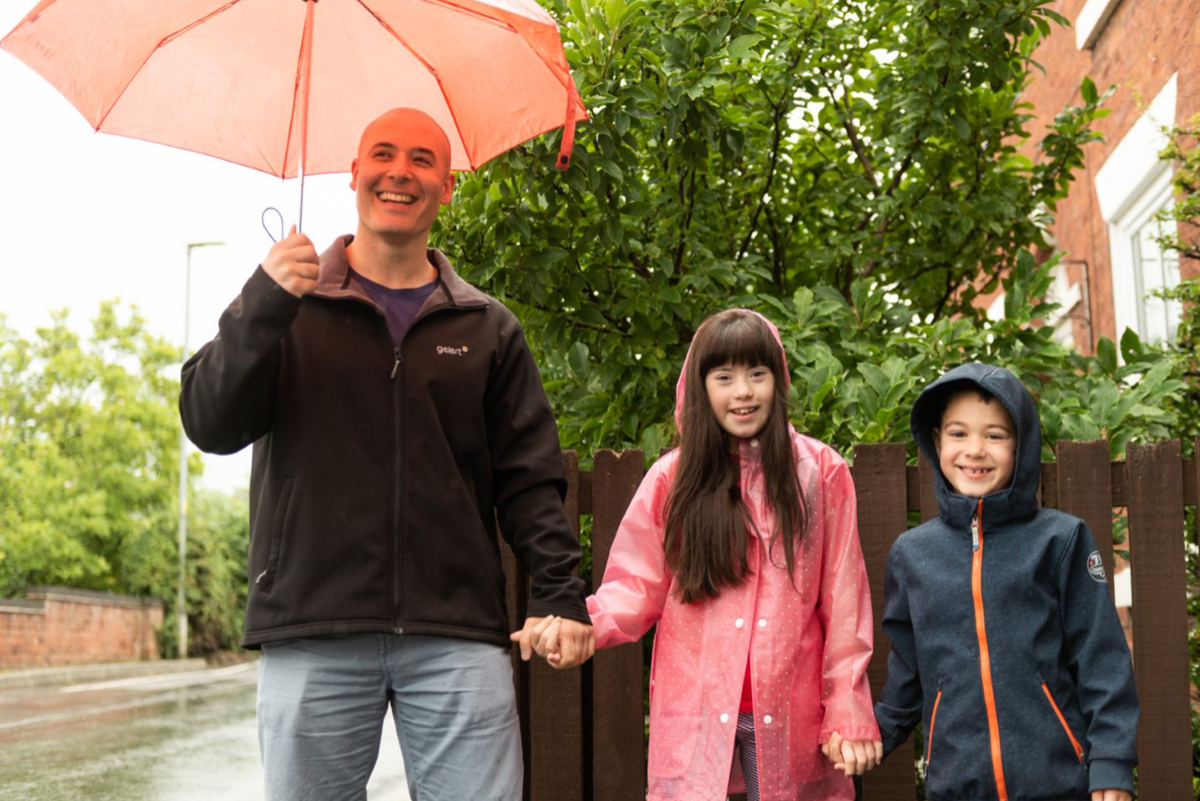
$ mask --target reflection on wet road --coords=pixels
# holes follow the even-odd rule
[[[255,719],[256,664],[251,663],[220,669],[0,693],[0,799],[19,801],[258,801],[264,798]],[[368,788],[370,801],[409,801],[395,728],[390,717],[385,721],[380,756]]]

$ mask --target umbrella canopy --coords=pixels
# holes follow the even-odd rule
[[[364,127],[383,112],[396,107],[421,108],[440,124],[451,141],[453,170],[471,170],[509,148],[565,124],[559,167],[566,167],[576,120],[587,117],[565,59],[557,24],[534,0],[137,0],[42,0],[0,43],[56,87],[98,131],[161,143],[227,160],[282,177],[348,171]]]

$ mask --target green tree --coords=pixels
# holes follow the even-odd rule
[[[1083,85],[1084,106],[1066,109],[1042,135],[1036,164],[1018,153],[1029,117],[1019,98],[1033,66],[1028,54],[1059,18],[1044,0],[936,0],[832,3],[809,0],[561,0],[558,8],[570,61],[592,119],[579,128],[573,165],[564,175],[554,171],[555,136],[522,146],[460,181],[456,203],[440,222],[440,237],[471,279],[501,297],[522,316],[560,417],[564,445],[581,448],[662,445],[672,402],[663,385],[674,379],[693,329],[705,316],[734,302],[786,317],[796,315],[797,290],[808,289],[822,304],[838,295],[855,309],[865,295],[900,293],[923,319],[970,313],[977,288],[992,289],[1023,248],[1041,242],[1043,221],[1066,189],[1103,100],[1089,80]]]
[[[122,312],[115,303],[103,303],[86,342],[70,329],[66,311],[56,312],[49,326],[38,329],[33,339],[24,339],[0,320],[0,538],[0,596],[19,595],[31,585],[61,585],[159,598],[172,616],[177,578],[178,380],[179,349],[149,334],[139,314]],[[244,501],[202,493],[194,501],[194,532],[189,544],[188,609],[197,644],[205,648],[230,647],[240,634],[240,621],[229,611],[244,595],[244,560],[248,525]],[[203,465],[196,455],[190,469],[198,476]]]

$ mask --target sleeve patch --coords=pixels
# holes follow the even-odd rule
[[[1105,571],[1102,559],[1098,551],[1094,551],[1088,556],[1087,563],[1088,574],[1096,581],[1103,583],[1106,579]]]

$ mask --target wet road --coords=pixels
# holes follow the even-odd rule
[[[251,663],[220,669],[0,693],[0,800],[9,801],[258,801],[264,799],[255,720],[256,664]],[[380,758],[368,787],[369,801],[409,801],[398,744],[390,716],[385,723]]]

